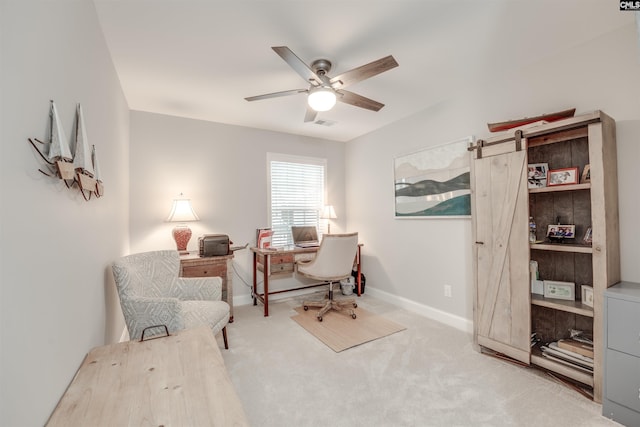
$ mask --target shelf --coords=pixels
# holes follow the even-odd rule
[[[541,350],[536,347],[532,349],[531,359],[531,363],[577,381],[593,388],[594,384],[593,375],[586,373],[547,358],[543,357]]]
[[[531,294],[531,304],[534,305],[550,308],[561,311],[568,312],[588,317],[594,317],[593,308],[585,305],[580,301],[549,299],[537,294]]]
[[[559,243],[530,243],[530,249],[535,250],[554,251],[561,252],[584,253],[593,253],[592,245],[567,244]]]
[[[590,190],[591,186],[591,183],[583,183],[581,184],[572,184],[552,186],[543,187],[539,188],[535,188],[529,189],[529,194],[543,193],[554,192],[571,191],[586,190]]]

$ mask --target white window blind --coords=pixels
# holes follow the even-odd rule
[[[291,236],[291,225],[303,225],[314,226],[319,229],[320,221],[319,214],[324,202],[326,159],[300,157],[281,155],[270,153],[268,157],[268,164],[270,187],[269,197],[270,203],[270,223],[273,231],[272,246],[284,246],[293,244]]]

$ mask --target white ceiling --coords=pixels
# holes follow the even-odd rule
[[[131,109],[342,141],[347,141],[425,109],[454,95],[469,85],[478,85],[517,72],[524,67],[626,25],[633,24],[635,14],[619,11],[617,0],[410,0],[322,1],[298,0],[94,0],[102,28],[126,97]],[[285,45],[308,64],[321,57],[333,62],[332,76],[392,54],[400,66],[352,86],[348,90],[386,104],[378,113],[341,103],[329,112],[319,113],[317,119],[336,122],[330,127],[303,122],[306,99],[305,94],[248,102],[245,97],[298,88],[306,89],[309,85],[270,48]]]

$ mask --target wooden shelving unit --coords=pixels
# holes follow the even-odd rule
[[[584,253],[592,253],[593,251],[591,245],[571,244],[544,243],[543,243],[530,243],[530,250],[537,250],[552,251],[561,252]]]
[[[512,140],[502,135],[493,139],[479,140],[472,154],[472,210],[474,234],[475,304],[475,343],[524,362],[532,364],[592,387],[595,402],[602,400],[603,345],[603,295],[605,290],[620,280],[615,122],[603,112],[596,112],[515,132]],[[586,335],[592,335],[594,344],[593,374],[545,357],[537,346],[531,348],[530,335],[534,332],[545,344],[569,337],[570,330],[581,330]],[[526,164],[547,163],[550,170],[577,167],[580,173],[589,164],[591,172],[590,182],[528,189]],[[540,279],[575,283],[575,301],[545,298],[531,293],[529,260],[535,260],[538,264]],[[575,238],[566,243],[545,242],[547,227],[554,224],[575,224]],[[582,304],[581,285],[593,287],[594,300],[593,307]],[[537,239],[543,243],[528,243],[528,219],[531,215],[537,224]],[[591,244],[582,244],[583,237],[590,226],[593,231]]]
[[[540,295],[532,294],[531,297],[531,304],[571,313],[593,318],[593,308],[583,304],[581,301],[574,301],[554,299],[547,299]]]

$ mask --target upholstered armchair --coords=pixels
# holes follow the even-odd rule
[[[166,325],[170,333],[175,331],[207,324],[215,335],[222,331],[225,346],[228,350],[226,330],[230,309],[228,303],[221,301],[222,291],[222,281],[220,277],[187,278],[179,277],[180,261],[178,252],[174,250],[164,250],[129,255],[121,258],[113,263],[112,268],[125,320],[131,340],[141,338],[142,331],[149,326]]]

